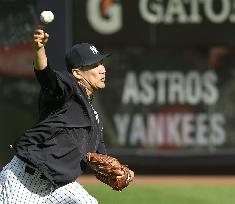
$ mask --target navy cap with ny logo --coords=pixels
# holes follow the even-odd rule
[[[101,61],[105,58],[111,55],[107,54],[103,54],[99,52],[95,46],[89,43],[78,43],[80,44],[75,44],[66,54],[65,59],[67,68],[70,73],[73,68],[80,68],[94,64],[95,64]]]

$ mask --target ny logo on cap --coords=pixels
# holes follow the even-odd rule
[[[92,54],[97,54],[99,52],[96,48],[96,47],[92,45],[91,47],[90,45],[90,50],[94,53]]]

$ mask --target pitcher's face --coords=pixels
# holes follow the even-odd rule
[[[92,92],[99,89],[105,88],[105,75],[106,71],[105,67],[102,62],[101,62],[88,66],[84,67],[75,69],[73,69],[73,74],[86,88]]]
[[[85,78],[86,82],[84,80],[84,84],[85,83],[87,82],[91,87],[94,90],[101,89],[105,87],[105,75],[106,71],[105,67],[102,62],[100,62],[94,65],[85,67],[86,68],[81,69],[81,73],[84,78]]]

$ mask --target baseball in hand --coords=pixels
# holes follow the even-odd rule
[[[54,14],[50,11],[43,11],[40,16],[40,21],[45,24],[47,24],[51,23],[54,19]]]

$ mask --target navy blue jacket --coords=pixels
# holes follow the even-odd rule
[[[86,161],[85,154],[88,152],[97,152],[106,154],[106,152],[103,138],[102,125],[100,121],[98,122],[94,114],[94,110],[92,108],[91,101],[86,94],[85,89],[78,84],[72,74],[65,71],[64,72],[54,71],[48,67],[41,71],[35,70],[36,77],[41,86],[41,90],[39,100],[39,121],[31,128],[27,130],[16,140],[15,147],[17,154],[33,164],[42,171],[47,178],[52,182],[56,184],[63,185],[74,181],[86,169]]]

